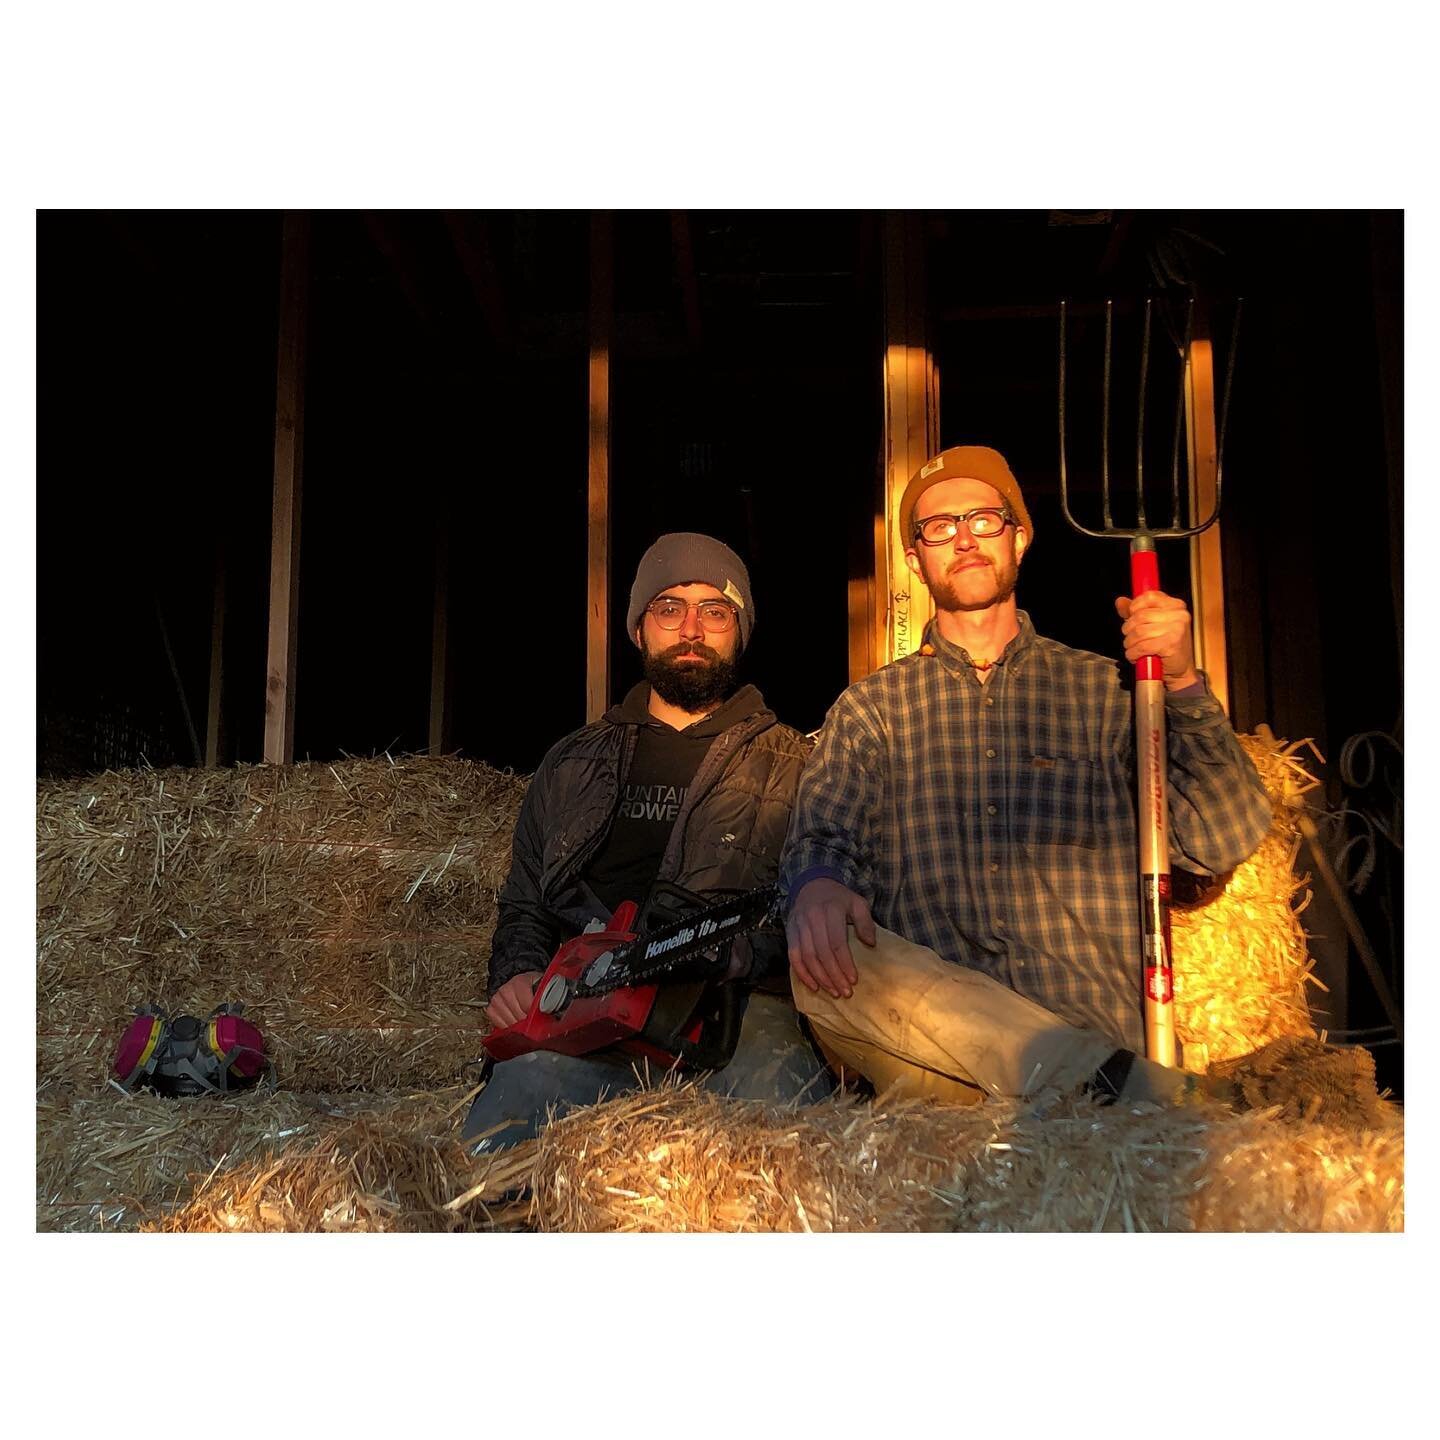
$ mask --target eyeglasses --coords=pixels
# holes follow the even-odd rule
[[[671,596],[660,596],[645,607],[661,629],[674,632],[682,626],[689,611],[693,609],[697,612],[704,631],[714,634],[726,632],[735,624],[737,611],[730,603],[719,600],[705,600],[693,603]]]
[[[992,538],[1001,534],[1007,525],[1014,523],[1015,516],[1006,508],[979,508],[957,515],[939,514],[930,516],[916,523],[914,537],[928,545],[938,545],[953,541],[962,523],[966,525],[971,535],[977,538]]]

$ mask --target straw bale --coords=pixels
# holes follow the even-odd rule
[[[836,1099],[794,1112],[729,1101],[684,1086],[638,1093],[563,1116],[544,1129],[537,1143],[530,1223],[544,1231],[984,1231],[1395,1230],[1403,1227],[1403,1131],[1394,1115],[1373,1130],[1281,1121],[1275,1111],[1236,1115],[1215,1104],[1180,1108],[1098,1106],[1092,1099],[1065,1100],[1041,1115],[1004,1101],[962,1107],[880,1097],[872,1103]]]
[[[449,1083],[473,1052],[495,909],[524,780],[456,759],[386,758],[336,764],[124,771],[40,785],[37,803],[37,980],[41,1075],[55,1084],[103,1078],[96,1032],[116,1038],[137,1002],[198,1010],[228,999],[242,1001],[292,1070],[286,1081],[306,1089],[368,1085],[376,1065],[395,1064],[396,1084]],[[1230,876],[1222,894],[1193,910],[1176,909],[1174,929],[1178,1029],[1190,1069],[1249,1053],[1279,1034],[1312,1035],[1304,994],[1310,968],[1296,912],[1294,799],[1313,783],[1291,748],[1241,736],[1275,801],[1275,824],[1259,850]]]
[[[553,1121],[539,1135],[530,1220],[538,1230],[690,1231],[923,1230],[938,1212],[929,1182],[950,1172],[950,1157],[942,1151],[929,1160],[930,1148],[975,1132],[978,1122],[967,1106],[943,1111],[915,1100],[872,1105],[839,1099],[791,1112],[725,1099],[689,1086],[666,1085],[572,1112]]]
[[[37,1221],[41,1229],[131,1229],[190,1197],[197,1186],[218,1171],[306,1143],[364,1113],[375,1124],[424,1125],[443,1110],[446,1092],[416,1097],[333,1095],[276,1090],[269,1086],[228,1097],[205,1096],[176,1101],[141,1092],[127,1095],[110,1086],[94,1096],[42,1096],[37,1113]]]
[[[510,1175],[528,1179],[528,1161],[523,1152],[472,1160],[459,1142],[457,1125],[474,1090],[455,1086],[442,1091],[384,1096],[260,1090],[235,1096],[169,1100],[141,1093],[42,1103],[37,1137],[38,1225],[45,1230],[445,1230],[490,1227],[497,1219],[491,1203],[511,1187]],[[465,1205],[446,1205],[458,1196],[468,1196]]]
[[[320,1136],[304,1149],[248,1162],[204,1184],[187,1204],[144,1228],[186,1232],[283,1232],[294,1231],[425,1232],[473,1229],[490,1218],[481,1203],[470,1209],[446,1208],[455,1195],[451,1176],[466,1164],[462,1146],[455,1140],[438,1142],[365,1116]]]
[[[146,1001],[199,1013],[223,1001],[240,1001],[266,1034],[287,1082],[302,1088],[351,1088],[452,1083],[460,1066],[476,1054],[489,944],[524,779],[459,759],[387,758],[338,764],[126,771],[40,785],[37,797],[37,940],[38,1062],[42,1086],[103,1084],[105,1062],[135,1006]]]
[[[833,1098],[797,1111],[726,1099],[686,1086],[667,1084],[559,1116],[534,1141],[477,1160],[457,1138],[471,1092],[461,1087],[426,1094],[383,1097],[263,1091],[177,1102],[139,1094],[42,1103],[37,1163],[41,1228],[212,1231],[441,1231],[523,1227],[541,1231],[871,1232],[1161,1230],[1303,1231],[1403,1229],[1403,1130],[1393,1109],[1366,1128],[1281,1119],[1278,1108],[1236,1115],[1217,1105],[1102,1107],[1087,1099],[1058,1100],[1042,1114],[1006,1101],[955,1107],[919,1100]]]
[[[1272,1108],[1288,1118],[1325,1121],[1362,1129],[1385,1124],[1395,1110],[1377,1091],[1375,1058],[1361,1046],[1332,1046],[1310,1037],[1282,1036],[1253,1054],[1213,1065],[1209,1077],[1227,1081],[1241,1103],[1253,1110]]]
[[[1247,1055],[1279,1036],[1314,1036],[1305,986],[1316,983],[1299,916],[1309,898],[1305,882],[1293,873],[1300,842],[1295,810],[1305,792],[1317,785],[1297,753],[1307,741],[1284,746],[1257,735],[1240,735],[1240,743],[1256,767],[1273,803],[1272,824],[1260,847],[1225,879],[1223,890],[1194,907],[1176,906],[1172,914],[1176,1026],[1186,1069],[1202,1074],[1212,1063]]]
[[[1194,1196],[1191,1218],[1195,1229],[1207,1231],[1398,1232],[1404,1229],[1404,1131],[1398,1123],[1366,1131],[1320,1124],[1279,1125],[1263,1114],[1232,1117],[1211,1143],[1205,1183]]]

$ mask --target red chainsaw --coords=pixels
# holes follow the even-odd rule
[[[576,1056],[608,1049],[690,1069],[722,1069],[734,1055],[747,997],[745,986],[724,983],[734,941],[768,923],[780,908],[778,887],[765,887],[705,905],[691,892],[660,882],[647,902],[643,926],[637,926],[638,906],[624,901],[608,919],[561,945],[537,984],[528,1013],[522,1020],[484,1036],[483,1082],[493,1064],[540,1049]]]

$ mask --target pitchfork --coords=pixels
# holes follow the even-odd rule
[[[1142,950],[1141,963],[1147,1056],[1172,1068],[1178,1063],[1174,1016],[1170,913],[1171,893],[1165,765],[1166,752],[1163,665],[1158,656],[1143,656],[1136,662],[1135,707],[1139,857]],[[1136,454],[1137,517],[1135,529],[1117,527],[1112,518],[1109,481],[1109,427],[1113,304],[1107,300],[1105,311],[1101,462],[1103,529],[1093,530],[1079,523],[1071,513],[1067,490],[1065,422],[1067,304],[1060,305],[1059,394],[1059,480],[1063,514],[1073,529],[1086,536],[1129,539],[1132,597],[1160,588],[1156,539],[1187,538],[1203,532],[1219,518],[1221,499],[1221,461],[1239,321],[1239,301],[1232,330],[1217,438],[1214,509],[1201,523],[1185,526],[1181,522],[1179,450],[1185,395],[1185,360],[1191,345],[1194,301],[1187,305],[1172,456],[1170,526],[1154,529],[1147,522],[1144,487],[1144,427],[1152,300],[1145,299],[1140,358]]]

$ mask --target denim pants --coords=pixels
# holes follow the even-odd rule
[[[549,1051],[533,1051],[496,1065],[486,1088],[474,1102],[461,1135],[467,1141],[483,1135],[471,1153],[490,1153],[535,1137],[553,1105],[557,1114],[657,1082],[664,1072],[636,1056],[617,1059],[569,1056]],[[775,1104],[809,1104],[824,1098],[834,1090],[834,1078],[800,1027],[794,1008],[783,998],[755,993],[749,998],[735,1055],[724,1069],[703,1075],[698,1082],[702,1088],[738,1099],[759,1100]]]

